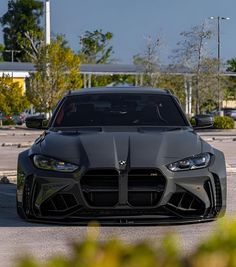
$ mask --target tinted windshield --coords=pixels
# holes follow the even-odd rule
[[[94,94],[71,96],[67,97],[56,117],[53,126],[56,127],[69,127],[92,126],[172,126],[186,126],[185,121],[177,105],[171,96],[158,94],[111,94],[108,93],[104,94]]]

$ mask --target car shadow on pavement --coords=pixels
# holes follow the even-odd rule
[[[46,224],[32,223],[23,220],[17,215],[16,206],[16,185],[14,184],[0,184],[0,227],[52,227],[53,225]]]

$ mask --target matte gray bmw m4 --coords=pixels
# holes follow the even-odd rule
[[[17,209],[20,216],[28,220],[63,223],[84,224],[92,220],[96,220],[103,224],[147,224],[180,223],[206,221],[214,219],[224,214],[226,206],[226,172],[225,161],[223,153],[213,147],[198,136],[184,114],[176,97],[166,90],[134,87],[118,88],[109,88],[83,89],[70,92],[59,102],[47,127],[44,132],[35,142],[31,148],[19,154],[18,163],[17,192]],[[42,118],[36,117],[27,119],[28,128],[42,128]],[[197,120],[197,127],[209,126],[209,121],[203,117]]]

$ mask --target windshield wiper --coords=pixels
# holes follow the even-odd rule
[[[139,126],[138,129],[140,132],[151,131],[171,131],[184,130],[188,128],[187,126],[172,127],[170,126],[171,127],[161,126]]]
[[[80,126],[76,127],[75,126],[71,127],[54,127],[50,129],[51,131],[67,133],[76,133],[93,132],[99,132],[103,131],[103,128],[102,127],[94,126]]]

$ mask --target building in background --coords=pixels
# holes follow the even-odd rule
[[[35,69],[34,64],[30,63],[9,62],[0,62],[0,80],[1,78],[1,77],[6,76],[12,77],[14,82],[18,82],[20,86],[22,89],[22,94],[25,92],[26,88],[26,77],[27,79],[29,77],[29,73],[35,71]]]

